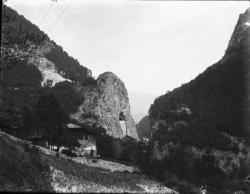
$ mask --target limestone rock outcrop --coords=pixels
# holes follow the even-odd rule
[[[113,137],[117,138],[121,138],[127,135],[132,137],[138,140],[138,136],[135,124],[130,111],[130,106],[127,91],[123,82],[116,75],[111,72],[106,72],[101,74],[93,85],[84,87],[80,92],[81,97],[82,96],[83,101],[76,113],[71,115],[72,118],[77,120],[81,123],[85,123],[88,127],[90,125],[96,124],[102,127],[106,130],[107,134]]]
[[[241,48],[239,47],[244,47],[246,50],[246,47],[249,47],[250,41],[249,37],[250,33],[250,27],[249,29],[250,23],[250,8],[248,8],[244,13],[240,14],[238,21],[236,25],[233,33],[230,39],[226,53],[227,55],[229,52],[236,51],[234,50]]]

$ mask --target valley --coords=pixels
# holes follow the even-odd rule
[[[128,91],[124,81],[113,72],[109,71],[104,72],[94,78],[90,69],[71,56],[59,45],[37,26],[21,15],[13,8],[3,5],[2,27],[0,96],[0,191],[15,192],[45,192],[142,193],[219,194],[248,194],[250,190],[249,178],[250,172],[250,107],[250,24],[250,7],[240,14],[224,54],[222,58],[188,82],[158,97],[147,93]]]

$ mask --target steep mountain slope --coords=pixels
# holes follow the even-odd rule
[[[189,181],[195,184],[202,185],[207,185],[209,193],[231,193],[236,191],[241,188],[247,190],[247,187],[241,185],[240,180],[249,174],[250,155],[247,150],[249,150],[250,120],[250,55],[250,7],[244,13],[240,15],[236,26],[228,45],[228,47],[222,59],[215,64],[211,66],[193,80],[170,92],[155,99],[154,104],[150,107],[149,116],[152,130],[154,133],[150,142],[151,152],[151,160],[161,163],[158,176],[162,179],[167,179],[167,175],[161,172],[167,172],[182,180]],[[195,172],[190,176],[191,171]]]
[[[84,83],[84,81],[91,77],[91,71],[79,64],[76,60],[71,57],[59,46],[55,42],[51,41],[46,34],[39,30],[39,28],[31,23],[15,11],[4,5],[3,22],[3,37],[2,50],[7,50],[13,53],[15,53],[16,63],[7,61],[3,61],[8,68],[4,69],[1,84],[4,88],[5,98],[4,106],[10,104],[13,106],[32,106],[39,94],[39,90],[45,86],[54,86],[59,83],[67,84],[63,81]],[[64,99],[64,95],[59,95],[61,98],[62,107],[65,105]]]
[[[4,6],[3,21],[3,42],[1,46],[2,51],[10,54],[5,57],[3,73],[1,77],[1,82],[3,101],[0,105],[2,113],[11,110],[17,110],[27,108],[33,112],[39,98],[44,94],[51,94],[56,97],[59,103],[68,115],[78,115],[78,117],[72,117],[84,125],[83,119],[92,119],[96,117],[102,118],[93,122],[105,129],[110,136],[122,138],[126,134],[137,139],[137,134],[134,122],[130,114],[129,102],[126,89],[122,81],[116,75],[112,74],[110,78],[115,77],[122,86],[116,90],[116,94],[122,102],[121,109],[114,112],[112,119],[108,115],[110,114],[106,107],[112,107],[109,105],[115,101],[110,89],[105,92],[106,96],[110,95],[111,97],[102,102],[102,107],[99,106],[99,111],[92,115],[91,114],[93,102],[92,95],[95,95],[89,91],[99,90],[97,92],[105,90],[106,85],[97,84],[100,82],[94,79],[90,70],[82,65],[75,59],[71,57],[58,45],[54,41],[50,40],[48,36],[37,27],[9,7]],[[126,116],[126,123],[127,133],[123,133],[122,128],[119,122],[119,116],[122,111]],[[79,114],[79,108],[81,104],[89,104],[86,109]],[[95,100],[100,101],[103,96],[99,94]],[[84,117],[79,117],[83,115],[84,113]],[[89,95],[84,94],[89,93]]]
[[[245,13],[241,15],[235,29],[224,57],[218,62],[210,67],[196,78],[190,82],[176,89],[171,92],[157,98],[154,102],[149,111],[151,120],[166,118],[167,111],[175,110],[181,107],[188,107],[194,115],[196,122],[208,127],[237,136],[244,136],[250,133],[249,128],[250,126],[248,120],[242,118],[247,118],[249,106],[249,68],[250,58],[249,54],[250,42],[250,29],[248,24],[250,20],[250,8]]]

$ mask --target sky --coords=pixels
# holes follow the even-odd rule
[[[93,75],[97,78],[99,74],[107,71],[111,71],[120,77],[124,82],[129,94],[134,92],[148,94],[158,96],[183,84],[193,79],[202,72],[209,66],[217,62],[223,55],[240,13],[244,12],[250,5],[248,1],[181,1],[170,1],[106,0],[8,0],[8,5],[23,15],[33,23],[37,25],[53,40],[60,45],[72,56],[77,59],[83,65],[92,70]]]

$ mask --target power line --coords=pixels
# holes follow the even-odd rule
[[[67,4],[60,14],[58,16],[56,20],[55,21],[48,30],[48,32],[50,32],[60,19],[61,18],[68,7],[70,3],[72,0],[69,0],[68,4]]]
[[[40,22],[39,24],[40,28],[42,24],[46,17],[53,5],[53,3],[50,4],[50,5],[43,16],[43,17]]]

